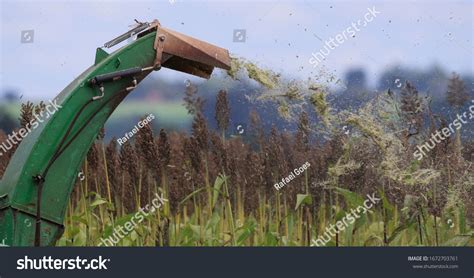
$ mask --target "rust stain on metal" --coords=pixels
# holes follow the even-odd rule
[[[215,66],[216,67],[228,70],[231,65],[231,59],[228,50],[219,47],[166,28],[160,27],[158,29],[157,37],[165,36],[165,39],[163,49],[164,56],[168,56],[162,59],[162,66],[168,68],[184,72],[205,78],[209,78]]]

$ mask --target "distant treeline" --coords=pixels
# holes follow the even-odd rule
[[[395,66],[381,73],[375,88],[368,86],[366,69],[360,68],[351,69],[346,72],[341,86],[334,88],[330,99],[332,107],[339,110],[346,109],[356,109],[361,107],[376,95],[385,92],[389,89],[393,91],[400,90],[405,81],[409,81],[417,88],[421,95],[431,97],[431,106],[435,114],[439,113],[447,117],[455,117],[455,112],[446,100],[446,94],[449,78],[453,75],[439,66],[435,65],[425,70],[418,70],[400,66]],[[241,80],[234,82],[219,77],[208,81],[203,81],[195,84],[204,100],[204,116],[210,124],[210,128],[217,128],[213,120],[213,108],[215,104],[215,94],[225,85],[231,107],[231,127],[228,132],[230,136],[236,132],[235,128],[240,125],[246,126],[249,120],[248,115],[253,108],[259,112],[265,130],[269,130],[274,124],[277,128],[295,132],[297,126],[295,122],[289,122],[279,116],[277,106],[270,102],[262,103],[253,103],[249,100],[259,93],[259,88],[249,80]],[[137,89],[127,97],[127,100],[182,101],[186,87],[186,80],[178,81],[163,80],[152,76],[143,81]],[[0,128],[7,133],[19,126],[19,121],[9,114],[2,108],[1,104],[18,102],[20,93],[13,90],[5,90],[1,98],[0,107]],[[472,99],[474,99],[474,76],[461,74],[460,77]],[[467,125],[463,130],[463,137],[472,136],[473,129],[471,125]],[[314,121],[318,118],[314,114],[308,116]],[[164,127],[154,126],[154,129],[158,130]]]

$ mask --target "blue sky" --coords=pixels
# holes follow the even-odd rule
[[[383,69],[398,64],[414,68],[422,68],[437,64],[448,70],[473,75],[473,31],[474,6],[473,1],[291,1],[195,1],[182,0],[142,1],[1,1],[0,91],[10,88],[18,90],[28,99],[52,99],[78,75],[93,63],[96,47],[128,30],[134,19],[145,21],[159,19],[164,26],[225,48],[235,55],[243,57],[288,76],[306,79],[324,70],[341,78],[346,69],[357,67],[367,68],[371,82],[377,79]],[[339,34],[367,13],[367,9],[373,7],[380,12],[373,21],[331,52],[321,64],[314,70],[308,61],[312,53],[324,48],[324,41]],[[163,70],[155,73],[167,78],[184,80],[191,77],[185,74]],[[246,43],[233,42],[233,29],[245,29],[247,34]],[[26,44],[20,43],[21,30],[34,30],[34,42]]]

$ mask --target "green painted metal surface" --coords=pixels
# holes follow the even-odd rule
[[[70,124],[81,109],[91,98],[100,94],[97,88],[89,85],[88,80],[97,75],[137,67],[152,67],[156,52],[153,47],[156,32],[152,32],[108,55],[102,50],[97,51],[94,65],[89,68],[64,89],[54,100],[62,107],[48,119],[45,120],[24,139],[13,156],[0,183],[0,242],[10,246],[33,246],[35,239],[35,230],[37,194],[38,185],[32,177],[42,173],[65,135]],[[132,77],[127,77],[114,82],[105,83],[105,96],[101,99],[94,101],[85,108],[74,125],[66,141],[70,140],[85,124],[86,126],[72,143],[52,165],[45,179],[41,201],[41,246],[53,245],[63,232],[63,222],[69,198],[82,163],[100,130],[114,110],[128,93],[124,89],[132,85]],[[137,81],[141,81],[150,71],[136,75]]]

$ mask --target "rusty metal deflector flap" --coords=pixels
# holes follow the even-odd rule
[[[211,44],[202,41],[163,27],[158,27],[157,37],[165,36],[163,48],[163,52],[173,56],[162,64],[161,66],[185,72],[205,78],[208,78],[212,72],[214,67],[216,67],[228,70],[230,67],[231,61],[229,53],[227,50]]]

